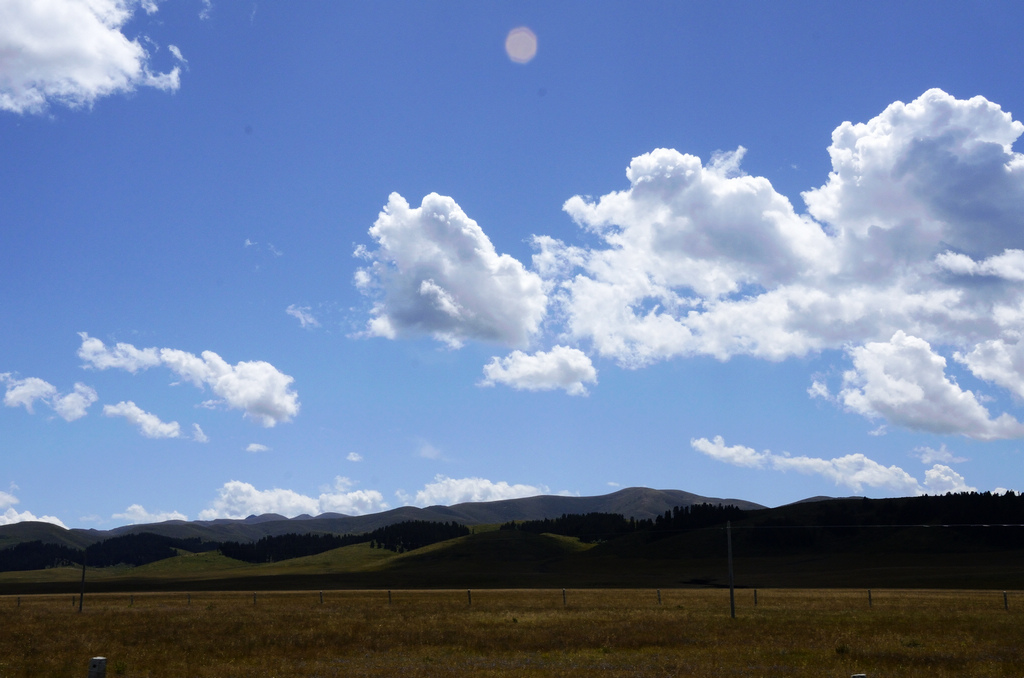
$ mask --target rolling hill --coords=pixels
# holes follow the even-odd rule
[[[351,534],[369,532],[384,526],[407,521],[459,522],[468,526],[559,517],[563,514],[613,513],[638,519],[652,519],[676,507],[705,503],[734,505],[747,510],[765,507],[745,500],[712,498],[677,490],[657,490],[646,488],[628,488],[606,495],[589,497],[539,496],[490,502],[475,502],[423,508],[407,506],[369,515],[355,516],[327,513],[315,517],[301,516],[291,519],[275,514],[248,517],[240,520],[176,521],[125,526],[106,531],[75,529],[68,530],[45,523],[19,523],[0,527],[0,549],[27,541],[61,544],[78,548],[116,536],[149,533],[181,539],[199,538],[205,541],[254,541],[266,536],[276,536],[293,533]]]

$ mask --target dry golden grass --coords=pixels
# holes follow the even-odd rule
[[[755,608],[752,590],[737,591],[737,619],[730,619],[728,590],[663,590],[660,606],[654,590],[568,590],[564,607],[561,590],[473,590],[471,606],[466,591],[394,591],[389,605],[387,591],[324,591],[322,605],[317,591],[258,593],[254,604],[252,593],[88,594],[81,615],[69,595],[0,597],[0,677],[84,678],[90,656],[108,657],[108,676],[154,677],[431,676],[849,676],[857,672],[872,676],[1023,676],[1024,595],[1010,593],[1010,611],[1004,610],[1001,591],[874,591],[870,608],[866,590],[760,590]]]

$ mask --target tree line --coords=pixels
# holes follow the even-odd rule
[[[511,521],[500,526],[501,530],[516,530],[533,533],[547,533],[578,538],[585,543],[595,543],[638,532],[667,533],[710,527],[741,518],[746,513],[734,505],[702,503],[683,507],[677,506],[651,519],[626,518],[621,514],[595,512],[584,514],[563,514],[560,518],[523,521]]]
[[[90,567],[106,567],[118,565],[138,566],[175,556],[179,549],[193,552],[213,549],[220,545],[215,542],[203,542],[198,538],[176,538],[148,533],[140,533],[113,537],[90,545],[84,549],[78,549],[64,545],[44,543],[40,540],[20,543],[10,548],[0,550],[0,571],[36,570],[82,564],[84,560]]]
[[[231,558],[252,563],[275,562],[288,559],[319,554],[333,549],[354,544],[370,542],[371,547],[388,549],[399,553],[470,534],[469,528],[455,522],[405,521],[379,528],[368,533],[343,535],[329,534],[291,534],[264,537],[254,542],[225,542],[220,544],[219,549],[222,554]]]

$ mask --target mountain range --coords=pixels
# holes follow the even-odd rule
[[[739,499],[707,497],[679,490],[661,490],[635,487],[623,489],[606,495],[584,497],[545,495],[486,502],[467,502],[447,506],[437,505],[424,508],[405,506],[378,513],[359,516],[325,513],[317,516],[301,515],[290,519],[278,514],[251,515],[243,519],[220,519],[209,521],[171,521],[123,526],[109,530],[67,529],[47,523],[29,522],[0,526],[0,549],[29,540],[80,548],[118,535],[149,533],[181,539],[197,538],[205,541],[253,541],[265,537],[294,533],[329,534],[353,534],[369,532],[384,526],[407,521],[457,522],[468,526],[556,518],[564,514],[609,513],[637,519],[653,519],[676,507],[687,507],[698,504],[733,505],[744,510],[763,509],[763,505]]]

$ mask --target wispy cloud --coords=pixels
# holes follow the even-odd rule
[[[312,309],[307,306],[299,306],[292,304],[286,308],[285,312],[299,321],[302,328],[315,328],[320,327],[320,323],[312,314]]]
[[[34,413],[34,404],[37,400],[47,405],[66,421],[71,422],[86,416],[88,408],[98,400],[98,395],[94,389],[82,383],[75,383],[73,392],[65,394],[59,393],[55,386],[39,378],[31,377],[24,379],[16,379],[9,373],[1,373],[0,382],[6,384],[4,403],[7,407],[24,407],[29,414]]]
[[[741,445],[727,446],[722,436],[717,436],[712,440],[701,438],[691,440],[691,445],[694,450],[716,460],[736,466],[755,469],[767,469],[786,472],[790,470],[809,475],[820,475],[840,486],[846,487],[856,492],[861,492],[865,486],[897,493],[914,494],[943,493],[953,491],[976,491],[974,487],[968,486],[964,478],[947,466],[937,464],[926,472],[923,485],[903,469],[896,466],[885,466],[861,454],[852,454],[830,459],[774,453],[768,450],[758,452],[752,448]]]
[[[291,490],[277,488],[266,490],[259,490],[251,484],[240,481],[229,481],[223,485],[209,508],[202,511],[199,516],[202,521],[220,518],[238,519],[253,515],[272,513],[293,517],[303,514],[314,515],[329,512],[336,512],[351,515],[360,515],[381,511],[389,507],[377,490],[354,490],[352,480],[338,475],[332,485],[328,487],[315,498]]]
[[[112,515],[112,519],[124,521],[131,524],[146,524],[162,522],[173,520],[186,521],[188,519],[186,515],[176,511],[152,513],[148,511],[140,504],[132,504],[122,513],[116,513]]]
[[[182,350],[166,348],[154,348],[138,349],[131,344],[119,343],[109,349],[102,341],[81,332],[82,345],[78,352],[86,367],[98,369],[116,368],[134,372],[164,365],[184,380],[200,388],[209,387],[229,408],[242,410],[246,416],[266,427],[289,421],[298,414],[300,406],[297,393],[290,388],[294,378],[281,372],[271,364],[263,361],[243,361],[231,366],[213,351],[203,351],[200,357]]]
[[[421,490],[411,496],[401,491],[395,494],[405,503],[419,506],[444,505],[467,502],[484,502],[533,496],[550,493],[549,487],[543,486],[534,486],[523,484],[510,484],[504,481],[494,482],[484,478],[472,477],[455,479],[439,474]]]
[[[103,409],[104,415],[110,417],[123,417],[138,428],[144,437],[151,438],[178,438],[181,434],[179,422],[172,422],[166,423],[160,420],[158,416],[143,410],[131,401],[123,401],[113,405],[105,405]]]

